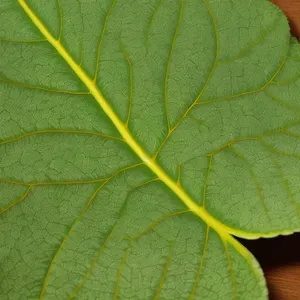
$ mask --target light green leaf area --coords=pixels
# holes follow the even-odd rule
[[[32,299],[59,300],[153,299],[258,300],[268,298],[263,274],[254,257],[234,237],[255,238],[289,234],[300,229],[300,46],[290,35],[287,20],[281,11],[266,0],[239,1],[207,0],[27,0],[1,0],[1,41],[0,156],[0,298],[4,300]]]

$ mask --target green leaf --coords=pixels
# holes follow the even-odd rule
[[[254,238],[275,236],[300,231],[300,46],[290,35],[287,21],[282,12],[267,1],[179,0],[107,0],[103,1],[81,0],[21,0],[17,1],[3,0],[1,4],[1,18],[0,183],[0,299],[206,299],[225,299],[258,300],[268,298],[263,274],[254,257],[234,237]]]

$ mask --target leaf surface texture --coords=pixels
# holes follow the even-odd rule
[[[233,236],[248,238],[270,237],[300,231],[300,46],[290,35],[287,21],[282,12],[267,1],[168,0],[42,1],[5,1],[1,3],[2,16],[1,27],[0,175],[0,296],[4,299],[234,299],[268,299],[262,272],[254,257]]]

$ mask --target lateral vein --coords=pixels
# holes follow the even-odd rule
[[[18,0],[18,2],[24,10],[27,15],[48,41],[58,52],[85,85],[103,110],[113,123],[121,135],[128,145],[152,172],[174,192],[188,208],[192,212],[197,215],[220,235],[224,239],[230,241],[243,256],[247,258],[248,252],[229,234],[234,234],[238,236],[253,238],[258,238],[256,234],[247,233],[240,230],[231,228],[225,225],[216,219],[206,211],[206,209],[196,204],[182,188],[174,181],[168,175],[157,163],[154,159],[149,156],[137,142],[129,131],[126,125],[121,121],[105,98],[103,96],[96,84],[75,61],[62,44],[60,40],[55,39],[46,27],[25,1],[26,0]]]

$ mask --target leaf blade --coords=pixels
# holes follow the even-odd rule
[[[147,195],[156,195],[156,190],[160,189],[158,183],[152,186],[152,181],[162,181],[175,193],[170,196],[169,191],[166,193],[165,189],[163,194],[163,196],[155,200],[157,204],[156,209],[161,208],[162,210],[162,203],[159,202],[159,199],[166,199],[170,198],[170,203],[165,207],[167,213],[174,203],[180,205],[181,209],[184,207],[183,202],[191,210],[203,219],[207,223],[206,228],[209,226],[217,232],[219,236],[215,235],[214,236],[212,243],[216,243],[217,240],[223,243],[225,247],[225,252],[224,252],[226,260],[226,267],[224,261],[224,266],[221,267],[223,274],[227,274],[227,275],[223,275],[226,279],[231,278],[231,285],[228,281],[228,286],[218,287],[217,280],[216,283],[212,285],[213,292],[206,295],[209,299],[210,297],[214,297],[215,293],[220,293],[221,297],[225,299],[228,298],[234,298],[245,297],[245,290],[243,286],[238,284],[238,278],[243,279],[241,278],[245,278],[252,277],[249,275],[252,271],[257,277],[257,281],[252,282],[251,284],[254,284],[255,288],[249,289],[247,296],[254,298],[254,293],[256,293],[256,299],[266,299],[265,286],[264,281],[257,266],[253,269],[250,269],[255,265],[255,261],[248,252],[248,251],[241,246],[230,234],[234,234],[250,238],[256,238],[262,236],[266,236],[269,234],[275,234],[272,232],[270,233],[270,229],[266,229],[267,233],[263,232],[244,231],[243,228],[234,229],[234,227],[227,225],[231,222],[225,221],[224,223],[222,217],[215,218],[215,214],[211,214],[211,208],[210,206],[213,201],[208,201],[208,210],[198,204],[200,202],[194,200],[190,197],[190,193],[185,192],[195,189],[191,186],[190,190],[187,188],[182,186],[183,179],[187,179],[189,178],[184,176],[186,176],[188,170],[185,168],[186,164],[185,162],[181,165],[177,166],[177,162],[175,165],[170,164],[166,168],[166,163],[167,159],[163,158],[163,160],[161,155],[158,156],[158,160],[153,159],[151,155],[146,153],[152,153],[152,151],[147,151],[149,147],[143,143],[140,144],[140,138],[136,138],[136,132],[134,127],[130,126],[132,122],[127,122],[127,124],[122,121],[124,119],[120,113],[116,114],[113,106],[110,106],[110,103],[104,97],[100,91],[96,86],[93,79],[87,75],[80,64],[78,64],[68,51],[63,45],[63,35],[60,34],[58,40],[55,38],[40,20],[38,16],[34,13],[26,3],[25,1],[19,0],[20,3],[25,7],[25,11],[28,13],[32,20],[37,26],[44,34],[47,40],[48,40],[67,62],[82,82],[84,82],[86,86],[105,112],[109,117],[111,121],[112,121],[119,131],[122,137],[136,154],[137,154],[146,166],[154,172],[159,178],[153,178],[145,176],[150,180],[140,184],[146,184],[149,182],[152,188],[148,192],[140,194],[139,200],[144,198],[148,200]],[[72,298],[75,297],[79,297],[79,299],[88,299],[88,297],[92,297],[96,298],[100,295],[94,293],[93,288],[97,286],[95,279],[90,280],[90,276],[94,279],[93,271],[97,268],[98,262],[97,264],[98,259],[103,255],[109,255],[106,250],[106,249],[110,243],[114,243],[115,249],[113,247],[109,249],[113,254],[114,249],[115,250],[118,258],[113,263],[114,265],[119,263],[119,271],[115,272],[115,270],[108,271],[106,272],[110,272],[110,283],[108,284],[110,291],[106,290],[105,292],[103,289],[103,284],[99,291],[101,296],[99,297],[110,299],[113,297],[116,298],[120,298],[124,299],[136,296],[137,297],[141,297],[142,299],[150,297],[151,294],[147,294],[152,291],[152,284],[149,288],[148,281],[143,284],[148,287],[147,288],[144,293],[139,291],[138,287],[141,277],[137,277],[137,280],[133,278],[131,270],[134,270],[134,274],[140,274],[140,269],[137,265],[135,260],[141,255],[146,255],[144,254],[148,252],[146,251],[149,247],[150,251],[152,249],[149,246],[157,243],[158,248],[164,245],[163,248],[165,250],[171,248],[166,244],[160,244],[164,242],[160,240],[161,238],[158,233],[156,229],[151,232],[151,238],[148,237],[143,240],[144,236],[141,236],[141,239],[138,243],[134,238],[130,237],[130,243],[128,243],[124,239],[124,232],[120,231],[119,232],[116,226],[116,231],[113,229],[116,224],[110,227],[110,229],[105,229],[106,233],[106,237],[107,236],[112,238],[107,241],[107,238],[103,240],[102,237],[100,242],[103,248],[97,249],[96,255],[92,253],[91,249],[98,248],[94,246],[99,244],[99,236],[105,234],[104,232],[98,232],[98,241],[94,244],[93,244],[95,236],[91,244],[86,244],[88,254],[86,254],[90,257],[89,259],[83,258],[78,259],[78,261],[85,262],[83,266],[77,270],[74,265],[74,261],[69,261],[67,253],[72,253],[72,240],[75,236],[76,239],[76,234],[68,235],[63,239],[63,246],[66,240],[67,245],[63,252],[59,251],[57,255],[54,255],[54,259],[55,263],[50,263],[50,269],[49,273],[51,276],[46,275],[46,278],[44,286],[42,289],[41,297],[57,297],[58,294],[63,298],[67,296],[67,295]],[[188,265],[190,262],[184,260],[188,258],[188,256],[180,256],[178,252],[180,248],[186,246],[188,242],[185,237],[188,233],[190,229],[199,226],[199,232],[201,232],[200,227],[205,227],[202,221],[198,219],[193,224],[188,221],[189,225],[185,227],[187,228],[181,232],[180,236],[181,238],[177,240],[177,237],[173,234],[177,231],[175,229],[174,232],[170,232],[170,236],[166,235],[165,238],[169,240],[171,235],[175,239],[169,242],[175,243],[176,240],[176,246],[181,245],[180,247],[176,247],[172,251],[172,258],[170,258],[170,253],[165,257],[167,257],[166,261],[164,258],[163,261],[162,267],[163,268],[159,267],[160,271],[159,271],[162,275],[161,279],[157,281],[156,277],[156,282],[159,287],[156,291],[152,296],[156,297],[157,294],[161,298],[168,298],[172,297],[172,298],[176,299],[176,297],[181,297],[187,298],[192,289],[193,285],[190,284],[191,278],[185,274],[179,275],[177,280],[176,273],[176,268],[182,263],[183,268],[186,265],[181,262],[184,261]],[[141,222],[143,223],[143,226],[146,226],[144,220],[135,219],[136,215],[131,213],[137,208],[140,207],[141,204],[132,198],[130,198],[130,201],[125,201],[125,205],[126,215],[117,217],[117,220],[121,219],[121,222],[126,222],[123,224],[129,224],[134,227]],[[215,167],[215,162],[211,156],[209,161],[208,168],[209,172],[204,176],[204,182],[203,193],[204,197],[209,193],[211,193],[212,182],[211,175],[214,175]],[[243,257],[243,261],[250,266],[249,272],[247,271],[244,275],[245,266],[240,270],[237,266],[239,265],[237,256],[232,262],[232,255],[230,245],[232,245],[233,249],[238,252],[241,257]],[[129,60],[130,70],[130,81],[134,83],[135,73],[135,61],[130,53],[126,51],[125,59],[127,56],[127,63]],[[229,141],[225,146],[220,146],[221,150],[216,152],[222,152],[223,155],[223,149],[225,149],[228,143],[232,149],[241,151],[243,147],[240,147],[239,143],[235,144],[235,143]],[[205,274],[210,274],[211,270],[212,270],[216,267],[214,260],[215,257],[222,257],[221,253],[217,254],[212,254],[211,258],[212,264],[210,268],[206,269]],[[159,230],[160,234],[164,234],[164,236],[169,229],[165,229],[161,231],[160,226],[163,226],[163,221],[161,225],[159,220],[156,216],[156,220],[151,220],[155,225],[152,229],[156,228],[156,225]],[[196,124],[206,126],[209,128],[207,125],[207,120],[203,121],[198,119],[194,116],[189,117],[189,119],[194,121]],[[299,116],[292,113],[286,117],[289,121],[289,125],[295,124],[290,120],[296,120]],[[262,189],[259,184],[257,178],[253,181],[255,182],[260,195],[260,198],[263,199],[262,194]],[[285,189],[288,185],[291,179],[285,179],[285,176],[281,176],[281,178],[285,184]],[[148,266],[153,270],[149,272],[150,278],[155,277],[156,273],[155,269],[152,269],[152,266]],[[130,90],[131,96],[129,97],[135,99],[133,95],[136,87],[131,85]],[[173,172],[168,169],[170,166],[175,169],[179,172],[178,176],[175,176],[175,171],[173,177]],[[200,284],[201,288],[200,291],[206,289],[209,284],[204,281],[203,285]],[[255,172],[251,165],[248,169],[252,175],[253,178],[255,178]],[[173,226],[178,227],[182,226],[182,221],[175,226],[170,224],[165,227],[173,229]],[[143,257],[145,258],[140,261],[141,266],[147,264],[147,260],[146,256]],[[128,280],[130,277],[133,281],[130,282],[136,282],[129,289],[128,284]],[[205,86],[204,84],[203,92],[205,92],[210,83],[210,80],[207,80]],[[33,188],[36,189],[40,188],[41,185],[43,185],[42,182],[37,182]],[[290,197],[294,195],[294,191],[289,188],[287,193]],[[79,224],[89,222],[88,218],[83,217]],[[76,227],[76,231],[78,230],[78,234],[84,234],[85,230],[79,230],[76,225],[75,223],[74,229]],[[270,82],[281,72],[281,66],[278,71],[273,76]],[[101,226],[101,220],[99,220],[99,215],[94,215],[93,219],[97,219]],[[70,264],[63,273],[61,266]],[[289,153],[288,151],[279,149],[275,151],[282,153]],[[191,107],[186,114],[190,112],[195,113],[194,107]],[[213,246],[209,252],[213,253],[214,249],[218,249],[218,246]],[[176,289],[174,284],[178,284],[178,288],[181,284],[185,283],[180,289]],[[92,209],[84,209],[84,211],[88,211],[88,214],[93,214]],[[114,203],[122,202],[122,199],[115,198]],[[177,133],[182,129],[181,122],[179,122],[178,129]],[[165,148],[161,147],[162,155],[166,154]],[[96,274],[102,278],[102,282],[105,282],[105,278],[101,277],[101,272]],[[143,176],[139,175],[141,176],[133,177],[132,181],[137,180],[138,177],[142,178]],[[155,258],[159,261],[163,258],[161,256],[159,259],[159,254],[156,258],[156,254],[155,253]],[[262,89],[261,87],[259,90],[255,90],[251,95],[261,91]],[[159,9],[164,6],[163,0],[159,5]],[[70,275],[73,279],[66,282],[66,279]],[[93,180],[89,180],[86,184],[94,184]],[[122,243],[121,249],[118,248],[118,242],[119,244],[122,239],[121,245]],[[62,17],[62,13],[61,8],[64,8],[59,6],[60,10],[60,18]],[[61,26],[59,31],[63,34],[64,30]],[[144,204],[144,209],[149,205],[146,201]],[[111,191],[104,195],[103,199],[112,192]],[[60,184],[67,184],[67,181],[61,181]],[[78,254],[84,253],[85,252],[82,248]],[[108,25],[107,18],[106,19],[104,28]],[[155,209],[155,208],[151,208],[148,212],[155,211]],[[184,281],[180,280],[181,276],[186,278]],[[156,15],[159,15],[159,10],[157,11],[154,10]],[[126,236],[131,236],[128,234],[132,231],[129,230],[129,232],[126,232]],[[274,151],[274,146],[267,146],[270,148]],[[196,242],[196,237],[192,238],[193,242]],[[89,265],[85,265],[87,261],[91,261]],[[54,182],[48,182],[49,186],[54,183],[55,186]],[[175,160],[177,159],[177,154],[174,154]],[[195,292],[196,297],[199,297],[199,294]],[[148,46],[151,47],[150,38]],[[244,103],[241,107],[247,107]],[[170,215],[177,214],[179,212],[175,212]],[[82,236],[79,240],[85,240]],[[156,253],[156,250],[153,250],[155,248],[152,248],[153,252]],[[111,295],[112,291],[114,291],[114,296]],[[133,109],[133,116],[135,115],[135,111]],[[72,182],[72,184],[76,184],[79,182]],[[297,219],[295,222],[295,226],[297,226]],[[202,163],[200,163],[201,168],[203,169]],[[143,210],[142,206],[139,211],[143,211]],[[174,135],[172,135],[171,139],[174,139]],[[63,276],[64,272],[68,276]],[[169,273],[170,273],[174,277],[170,277]],[[187,293],[187,288],[189,288],[189,293]],[[109,231],[110,232],[113,232],[111,237]],[[238,276],[234,275],[237,271]],[[62,284],[64,281],[65,285],[63,287]],[[153,217],[150,213],[150,219]],[[127,206],[131,207],[130,211]],[[185,180],[186,184],[189,180]],[[145,213],[143,212],[143,216],[145,217]],[[228,269],[230,274],[232,275],[228,275]],[[231,289],[231,293],[227,292]],[[200,179],[200,182],[203,181],[203,179]],[[16,210],[12,210],[11,213],[12,213]],[[294,227],[290,224],[289,224],[290,227]],[[184,2],[186,1],[182,1],[182,6]],[[283,63],[280,65],[282,66],[285,64]],[[279,131],[283,129],[280,127]],[[92,130],[91,132],[93,135],[94,133]],[[197,274],[200,272],[193,272]],[[150,29],[153,30],[154,26]],[[60,24],[64,24],[62,21]],[[282,29],[285,26],[281,26]],[[283,36],[287,36],[284,33]],[[128,117],[126,121],[129,121]],[[142,189],[145,187],[139,187]],[[218,221],[222,219],[222,222]],[[243,227],[242,225],[237,227]],[[280,232],[276,232],[277,235]],[[203,239],[204,233],[201,239]],[[60,247],[57,249],[61,249],[61,245]],[[195,257],[195,254],[191,255]],[[92,256],[95,259],[91,259]],[[176,264],[173,264],[175,260]],[[82,274],[86,274],[83,277]],[[171,281],[170,278],[174,278]],[[166,145],[169,146],[168,142]],[[231,244],[228,246],[227,243]],[[129,129],[127,125],[131,128]],[[17,139],[13,137],[12,139]],[[196,168],[196,173],[198,172]],[[144,172],[141,173],[145,175]],[[125,182],[128,180],[126,178]],[[139,192],[141,190],[138,188]],[[197,195],[198,192],[194,194]],[[213,72],[210,73],[213,75]],[[7,173],[7,170],[4,171]],[[28,202],[25,203],[28,205]],[[54,268],[54,271],[51,269]],[[243,49],[240,51],[244,51]],[[264,88],[268,86],[264,86]],[[250,93],[248,93],[250,97]],[[259,93],[259,97],[261,97],[260,95]],[[128,175],[130,178],[132,177]],[[155,196],[154,198],[151,200],[154,200]],[[175,254],[175,258],[173,257]],[[209,275],[207,275],[209,279]],[[102,34],[101,39],[102,41]],[[201,225],[197,224],[200,223]],[[100,84],[101,87],[101,81]],[[160,166],[163,165],[163,167]],[[77,223],[77,221],[74,222]],[[123,227],[126,228],[126,226]],[[180,259],[177,258],[180,257]],[[58,258],[58,260],[55,259]],[[220,288],[220,290],[217,289]],[[241,97],[236,97],[239,98]],[[85,131],[88,132],[90,131]],[[72,132],[67,132],[70,133]],[[5,146],[5,141],[4,144]],[[123,183],[126,184],[128,183]],[[109,215],[110,211],[108,214]],[[204,231],[206,230],[201,230]]]

